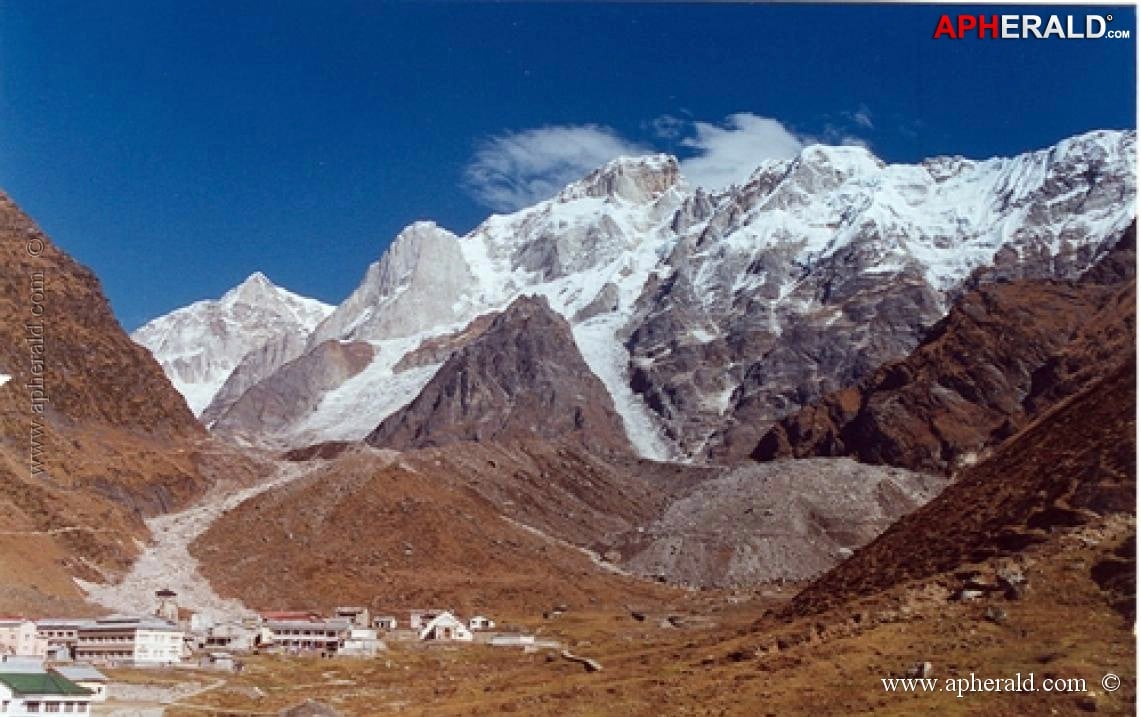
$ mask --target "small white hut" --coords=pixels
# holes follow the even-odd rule
[[[421,629],[418,637],[422,640],[459,641],[473,641],[473,635],[467,626],[450,612],[445,611],[436,616]]]
[[[478,615],[471,618],[468,623],[469,629],[473,631],[490,630],[495,628],[496,624],[493,620],[482,615]]]

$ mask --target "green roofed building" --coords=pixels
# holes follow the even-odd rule
[[[0,717],[39,717],[44,714],[89,714],[93,692],[53,671],[49,670],[38,672],[0,672]]]

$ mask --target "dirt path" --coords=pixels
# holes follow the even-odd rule
[[[109,529],[95,528],[88,526],[65,526],[44,530],[8,530],[0,531],[0,535],[7,536],[32,536],[39,535],[48,536],[76,532],[99,533],[111,533],[120,531]]]
[[[239,601],[219,596],[199,571],[197,562],[189,553],[188,546],[226,511],[259,494],[295,480],[309,471],[312,465],[283,462],[273,478],[254,487],[208,496],[199,504],[180,512],[160,515],[146,521],[153,537],[122,581],[114,584],[92,583],[76,580],[90,601],[118,613],[140,615],[151,613],[155,606],[154,592],[165,587],[177,592],[179,605],[196,611],[213,621],[239,619],[253,614]]]
[[[517,521],[507,516],[500,516],[503,520],[516,527],[554,544],[580,553],[587,557],[595,566],[606,572],[626,577],[644,580],[650,580],[645,576],[630,572],[606,560],[595,551],[574,544],[546,533],[535,527]]]

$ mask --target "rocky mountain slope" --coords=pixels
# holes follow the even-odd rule
[[[619,539],[614,549],[623,555],[622,566],[640,574],[665,576],[672,582],[698,586],[738,587],[784,581],[796,582],[813,578],[845,559],[899,518],[935,497],[947,483],[943,479],[910,471],[862,465],[850,460],[815,460],[745,465],[701,483],[674,500],[652,523]]]
[[[1053,406],[1000,446],[990,458],[967,470],[932,502],[903,518],[851,559],[828,572],[794,600],[793,609],[800,611],[818,610],[898,584],[955,569],[961,565],[998,556],[1016,556],[1029,546],[1045,542],[1053,531],[1096,523],[1102,515],[1134,512],[1136,496],[1136,350],[1132,341],[1125,349],[1100,365],[1100,375],[1090,386]]]
[[[252,470],[241,459],[230,462],[222,457],[229,449],[213,445],[178,393],[173,390],[150,353],[130,340],[115,319],[96,277],[55,246],[7,195],[0,196],[0,372],[11,378],[0,385],[0,531],[0,612],[87,610],[72,577],[100,580],[124,570],[138,551],[138,541],[148,536],[142,518],[186,503],[211,486],[222,462],[226,460],[231,477],[240,479]]]
[[[545,298],[521,297],[495,318],[484,332],[453,352],[413,401],[384,420],[366,439],[372,446],[402,449],[443,445],[459,441],[490,441],[507,442],[523,439],[571,439],[589,449],[609,453],[626,453],[630,448],[608,392],[580,356],[568,321],[553,312]]]
[[[1019,280],[987,285],[965,294],[916,351],[904,360],[887,364],[859,383],[829,395],[778,422],[762,438],[752,456],[766,461],[777,457],[852,456],[866,462],[883,463],[927,471],[950,472],[975,461],[1039,413],[1099,376],[1103,366],[1128,352],[1135,336],[1133,303],[1134,287],[1135,229],[1129,229],[1110,253],[1078,281]]]
[[[663,155],[615,160],[548,200],[513,214],[493,216],[463,237],[424,221],[404,229],[352,294],[306,339],[308,353],[330,340],[369,342],[374,357],[367,367],[336,385],[306,382],[305,413],[269,430],[236,420],[226,430],[285,448],[331,440],[358,440],[418,395],[447,357],[409,367],[406,355],[465,328],[476,317],[501,311],[522,294],[539,294],[570,323],[579,352],[609,393],[631,443],[644,457],[732,459],[748,455],[769,424],[911,352],[962,292],[982,283],[1015,278],[1074,278],[1096,261],[1133,219],[1135,132],[1097,131],[1064,140],[1053,147],[1007,159],[934,158],[916,165],[887,165],[861,147],[807,147],[793,160],[763,162],[745,184],[715,194],[688,187],[674,159]],[[233,378],[241,387],[272,379],[239,367]]]
[[[246,388],[302,352],[306,338],[316,325],[332,311],[332,307],[282,289],[258,271],[217,300],[200,301],[155,319],[133,332],[132,338],[152,352],[175,387],[184,397],[195,415],[203,414],[237,365],[243,364],[242,383],[230,387],[222,398],[231,402]],[[246,360],[250,352],[259,352],[259,358]]]
[[[233,438],[254,441],[258,435],[287,428],[308,415],[316,405],[324,392],[337,387],[366,368],[374,356],[372,346],[366,342],[358,341],[339,342],[330,340],[284,363],[264,380],[258,381],[240,393],[231,393],[231,387],[251,377],[242,363],[222,388],[214,401],[203,415],[203,419],[212,418],[210,425],[213,432]],[[254,350],[250,356],[259,355],[261,351]],[[227,406],[223,401],[231,398]]]
[[[932,498],[944,485],[945,479],[843,460],[799,461],[788,464],[752,464],[735,470],[650,462],[619,454],[604,458],[569,436],[560,443],[529,439],[456,443],[395,453],[351,445],[321,461],[308,461],[308,477],[257,498],[222,515],[190,548],[218,591],[254,606],[302,606],[354,599],[389,608],[394,604],[440,603],[474,609],[538,610],[559,602],[612,606],[643,599],[662,600],[681,593],[660,583],[698,588],[733,588],[816,577],[869,541],[901,515]]]

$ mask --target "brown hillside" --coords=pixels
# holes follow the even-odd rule
[[[351,449],[297,482],[252,499],[219,519],[191,548],[207,577],[222,594],[239,597],[248,604],[268,608],[329,608],[339,604],[364,604],[383,609],[437,606],[515,614],[536,613],[561,603],[582,606],[670,596],[676,591],[646,581],[618,575],[596,566],[582,551],[523,526],[545,530],[557,523],[564,531],[585,533],[602,510],[593,507],[589,489],[580,497],[546,505],[545,501],[572,481],[594,480],[599,493],[610,495],[607,520],[620,530],[643,512],[638,493],[625,495],[602,474],[566,473],[552,478],[558,448],[543,456],[537,447],[528,452],[482,446],[452,446],[459,460],[449,459],[444,449],[403,455],[363,448]],[[454,468],[470,458],[499,466],[497,472],[456,474]],[[524,472],[523,466],[547,463],[546,483],[536,486],[544,471]],[[590,457],[574,458],[575,471],[589,467]],[[497,486],[478,485],[483,480],[500,480]],[[555,517],[555,505],[564,515]]]
[[[55,246],[8,197],[0,193],[0,372],[13,377],[0,388],[0,547],[0,612],[54,612],[84,609],[71,576],[93,579],[126,568],[137,550],[136,540],[147,536],[141,517],[179,506],[207,488],[216,462],[205,434],[149,353],[132,342],[117,323],[94,275]],[[41,431],[36,458],[43,465],[32,468],[32,432]]]
[[[964,563],[998,555],[1015,554],[1027,546],[1044,541],[1052,528],[1083,525],[1099,515],[1133,512],[1136,492],[1135,438],[1136,386],[1135,351],[1129,350],[1093,386],[1059,404],[1002,445],[990,459],[970,469],[931,503],[898,521],[879,538],[806,588],[793,602],[796,612],[812,612],[907,581],[955,569]]]

